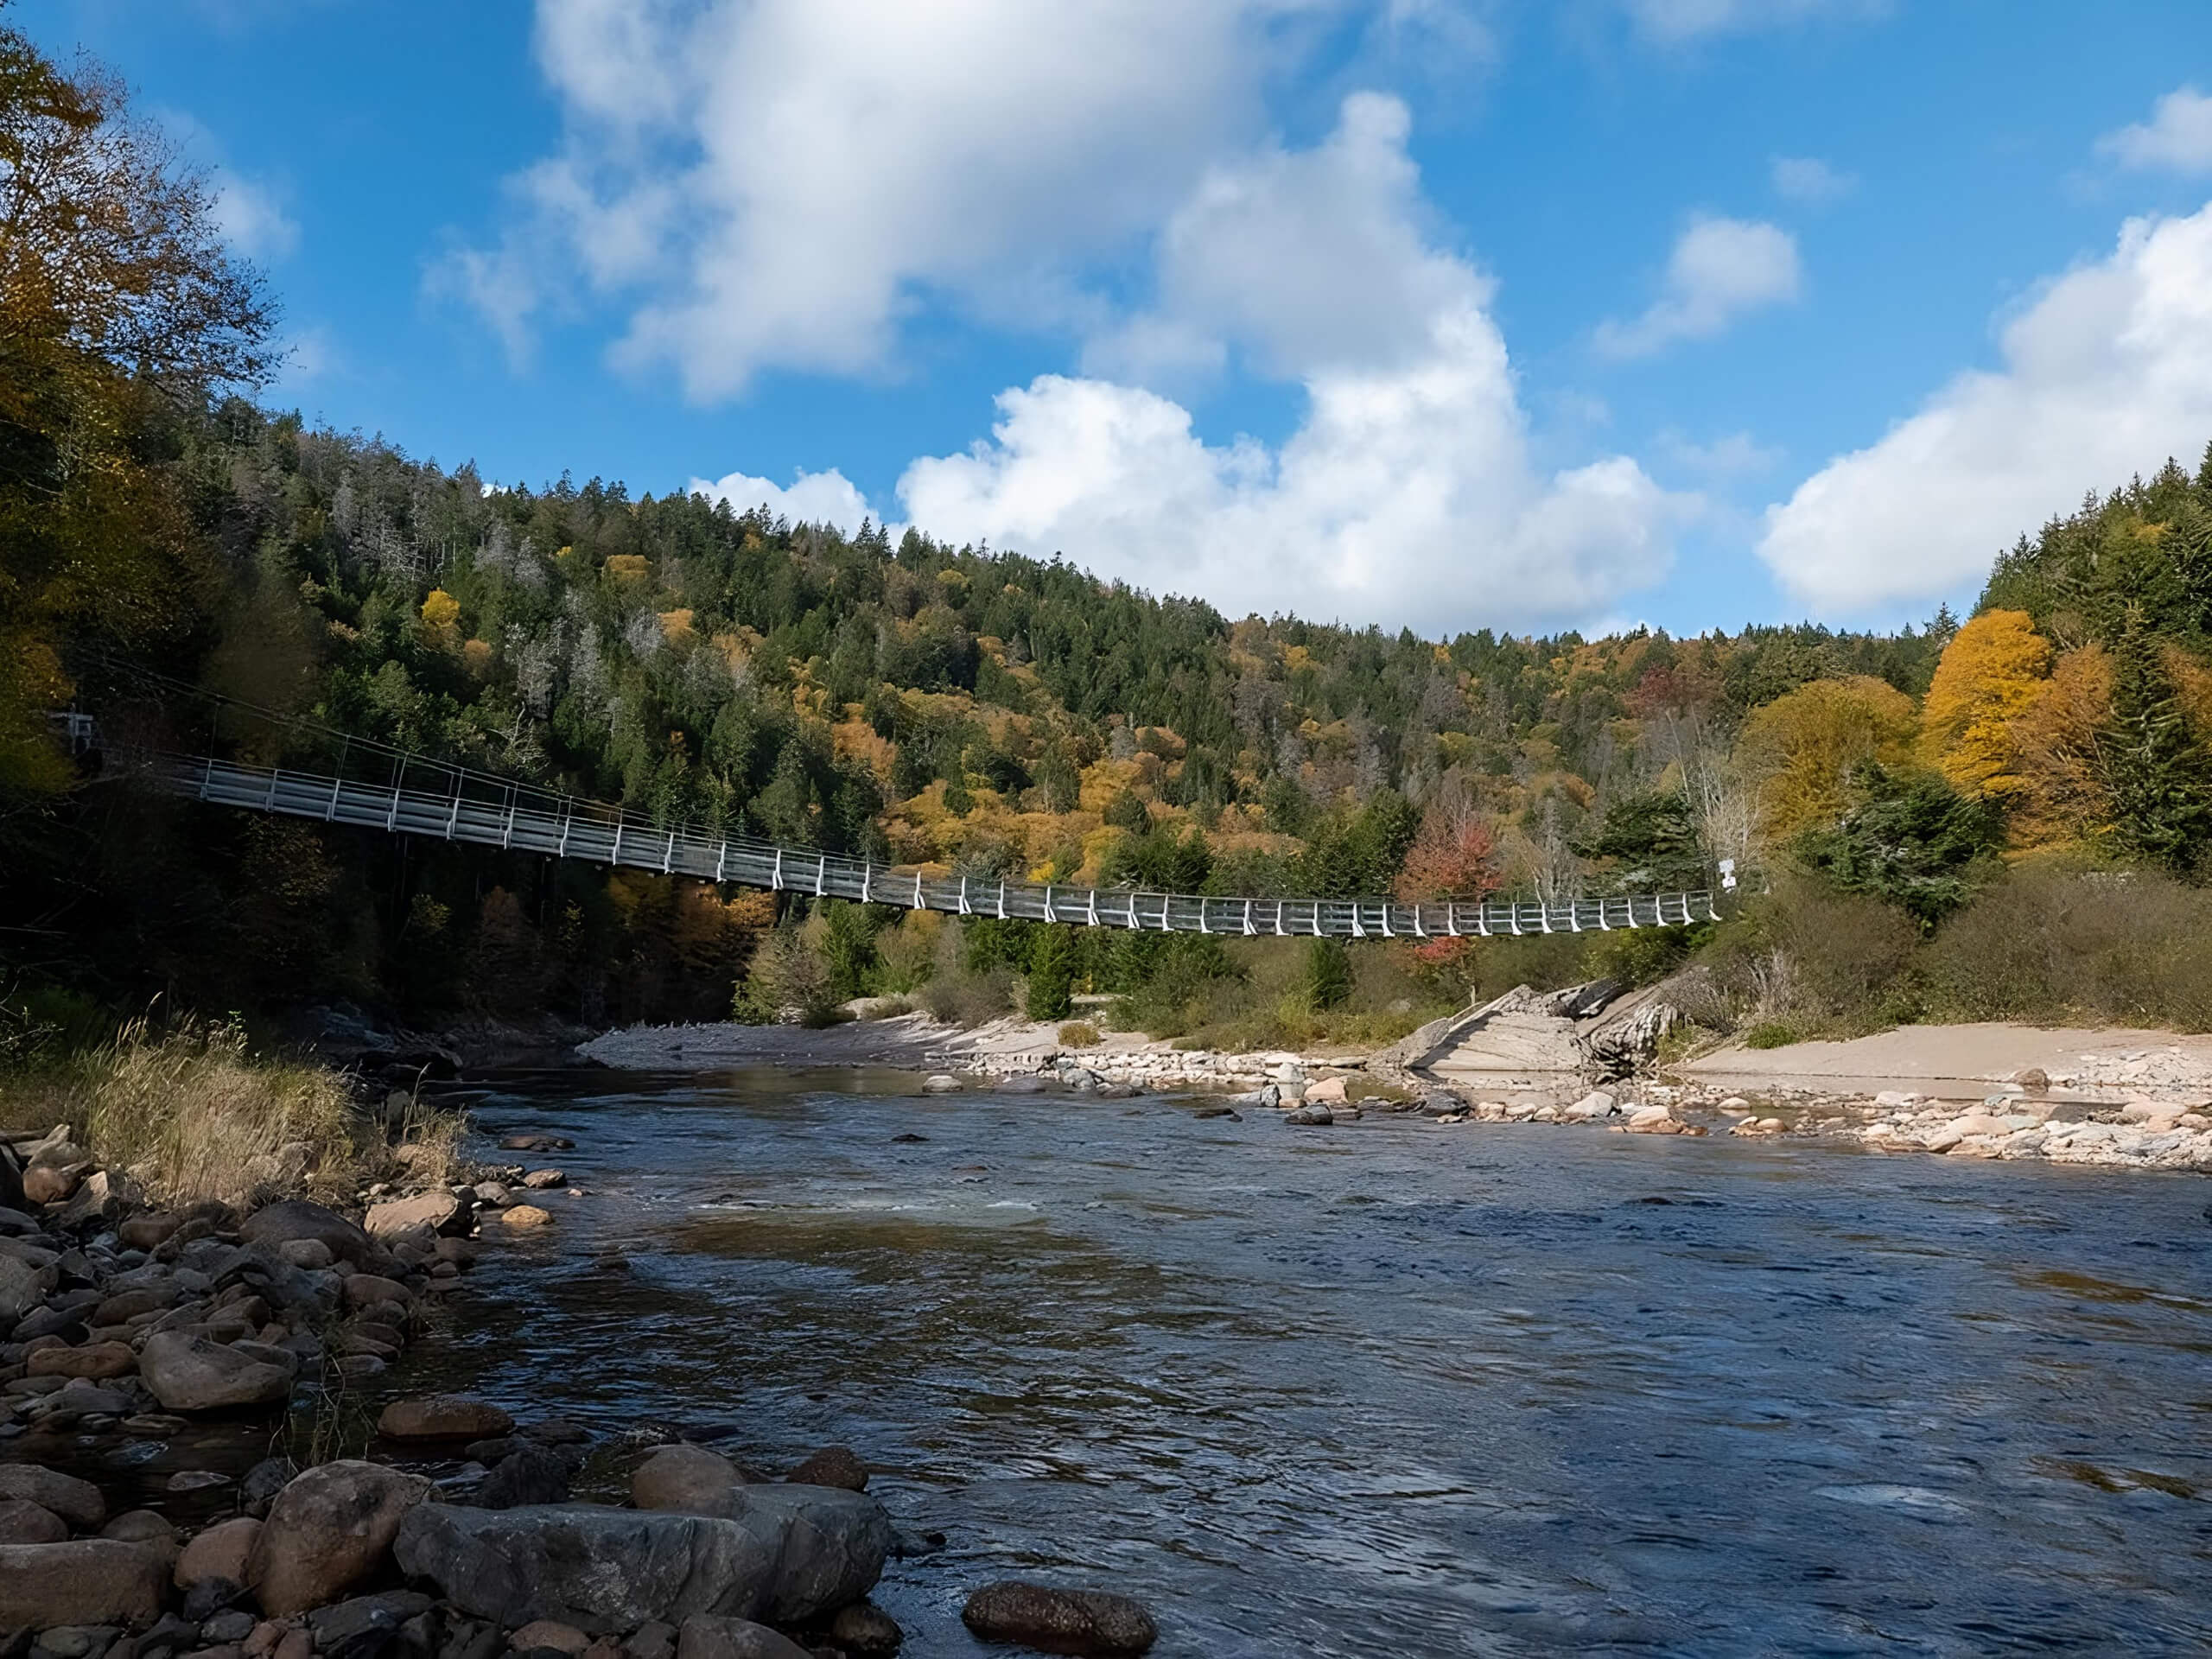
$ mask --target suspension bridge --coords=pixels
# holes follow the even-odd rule
[[[126,746],[97,745],[105,774],[205,804],[781,892],[978,917],[1154,931],[1242,936],[1406,938],[1484,938],[1671,926],[1719,918],[1711,889],[1549,901],[1491,899],[1413,903],[1389,898],[1294,899],[1205,895],[1085,887],[950,874],[722,834],[710,828],[658,821],[619,808],[333,734],[340,747],[334,768],[301,770]],[[373,756],[382,778],[346,777],[348,759]]]

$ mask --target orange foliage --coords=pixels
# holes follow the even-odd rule
[[[1431,807],[1402,863],[1395,888],[1398,898],[1409,901],[1483,896],[1496,888],[1499,881],[1494,868],[1495,840],[1487,824],[1470,810]]]
[[[1961,791],[2004,797],[2018,794],[2028,786],[2017,767],[2011,726],[2040,696],[2050,663],[2050,645],[2035,631],[2029,613],[2015,610],[1991,610],[1961,626],[1942,655],[1922,712],[1920,744],[1923,758]]]
[[[2111,715],[2114,677],[2111,656],[2101,645],[2090,644],[2062,658],[2050,678],[2041,684],[2036,697],[2012,723],[2009,735],[2021,783],[2013,820],[2014,838],[2030,846],[2093,837],[2109,827],[2112,806],[2101,780],[2105,734]]]

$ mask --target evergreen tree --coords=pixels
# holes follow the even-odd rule
[[[1031,949],[1026,1007],[1027,1015],[1032,1020],[1046,1021],[1065,1019],[1072,1010],[1073,976],[1076,951],[1069,927],[1054,925],[1043,928]]]
[[[1323,1012],[1340,1007],[1349,999],[1353,987],[1349,951],[1342,939],[1324,936],[1313,938],[1306,952],[1303,988],[1306,1004],[1313,1012]]]
[[[2108,743],[2103,747],[2104,781],[2112,803],[2114,837],[2135,855],[2185,874],[2197,868],[2212,840],[2212,749],[2195,730],[2164,653],[2165,647],[2137,612],[2131,612],[2113,645],[2113,696]]]

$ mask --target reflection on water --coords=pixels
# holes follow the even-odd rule
[[[1323,1132],[1195,1116],[1176,1103],[922,1096],[899,1074],[754,1072],[654,1080],[603,1073],[512,1081],[477,1103],[483,1128],[572,1135],[563,1166],[592,1196],[559,1204],[556,1236],[505,1247],[477,1279],[471,1313],[408,1368],[614,1431],[648,1419],[720,1437],[745,1463],[780,1468],[832,1440],[860,1447],[902,1525],[948,1535],[944,1554],[895,1565],[880,1595],[921,1656],[977,1652],[957,1618],[967,1587],[1014,1572],[1116,1586],[1154,1606],[1167,1655],[1983,1653],[2038,1645],[2196,1652],[2212,1637],[2204,1360],[2212,1289],[2201,1182],[2093,1170],[1887,1159],[1798,1146],[1375,1120]]]

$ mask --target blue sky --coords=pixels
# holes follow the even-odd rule
[[[269,270],[296,352],[274,399],[504,481],[600,475],[658,493],[701,482],[806,517],[878,516],[1253,609],[1448,630],[1653,623],[1684,632],[1781,618],[1889,625],[1971,599],[1990,556],[2019,531],[2174,451],[2193,464],[2212,429],[2212,16],[2202,2],[2095,7],[2037,0],[568,0],[432,5],[402,0],[19,0],[11,15],[44,44],[106,59],[214,176],[235,240]]]

